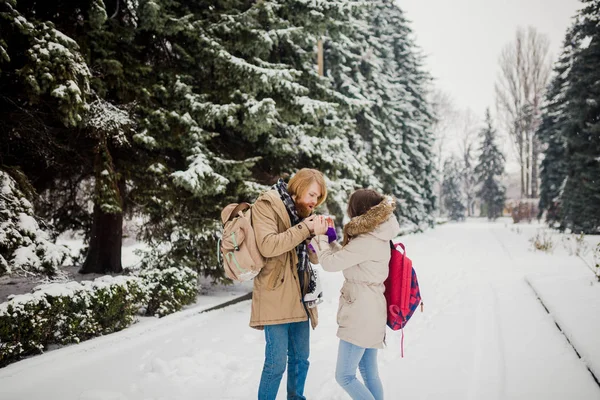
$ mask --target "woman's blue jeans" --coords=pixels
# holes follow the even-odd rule
[[[272,325],[268,325],[264,327],[266,341],[265,360],[260,382],[258,396],[258,400],[272,400],[276,398],[282,377],[287,365],[287,400],[305,400],[303,393],[309,365],[309,321],[300,322]]]
[[[377,349],[367,348],[363,348],[344,341],[340,339],[336,371],[336,380],[340,385],[350,396],[354,400],[383,400],[383,389],[381,381],[379,377],[377,363]],[[364,382],[364,384],[359,381],[356,376],[357,367],[359,369]]]

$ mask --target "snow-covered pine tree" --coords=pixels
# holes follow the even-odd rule
[[[573,32],[571,27],[565,37],[562,53],[554,66],[554,74],[547,91],[541,117],[541,123],[536,133],[541,143],[545,145],[540,175],[540,195],[539,210],[540,214],[546,211],[546,221],[551,225],[560,222],[560,216],[561,190],[566,177],[566,143],[563,132],[567,118],[565,107],[567,103],[566,92],[568,87],[567,80],[573,57],[574,45],[572,40]]]
[[[351,45],[353,57],[373,54],[368,62],[359,61],[353,79],[359,89],[368,88],[368,96],[356,91],[342,92],[316,71],[315,50],[318,38],[341,27],[356,4],[348,2],[290,0],[249,2],[244,1],[88,0],[74,9],[63,0],[42,3],[25,0],[1,0],[3,29],[0,35],[0,72],[12,78],[0,82],[18,96],[1,123],[24,139],[17,155],[12,145],[10,156],[22,160],[24,173],[43,190],[48,212],[60,229],[84,229],[92,237],[102,236],[103,240],[90,243],[88,269],[120,270],[121,223],[124,213],[139,213],[145,220],[143,235],[154,250],[145,263],[162,266],[190,266],[220,277],[214,253],[220,207],[231,201],[252,200],[259,191],[278,177],[305,166],[321,169],[331,181],[330,209],[341,216],[345,194],[356,187],[372,185],[396,196],[401,202],[400,212],[407,221],[424,222],[427,212],[427,161],[426,105],[419,100],[425,75],[412,77],[411,44],[399,46],[404,34],[390,40],[387,35],[392,33],[385,12],[400,12],[389,0],[377,5],[380,13],[360,12],[357,32],[367,25],[367,35],[358,36],[358,46]],[[62,160],[48,168],[39,168],[39,160]],[[357,115],[358,105],[367,101],[369,112]],[[16,114],[24,110],[41,118],[28,119]],[[93,219],[86,207],[90,198],[95,203]],[[63,51],[47,63],[48,51]],[[71,74],[53,76],[53,67]],[[100,259],[99,248],[108,264]],[[17,69],[28,73],[16,76]],[[35,133],[45,133],[36,141]]]
[[[382,16],[388,15],[389,21],[382,24],[382,36],[386,36],[385,29],[394,28],[394,32],[389,32],[388,40],[393,51],[397,72],[396,82],[403,88],[403,92],[397,99],[398,108],[401,113],[398,117],[401,125],[403,153],[407,156],[409,163],[409,169],[412,179],[418,186],[418,196],[406,199],[410,208],[416,211],[412,223],[433,225],[433,214],[436,204],[436,197],[434,192],[435,178],[435,166],[433,154],[433,147],[434,137],[432,129],[433,119],[431,112],[431,107],[426,98],[431,78],[423,67],[423,57],[416,45],[413,33],[408,21],[400,8],[392,1],[385,4],[386,8],[390,7],[389,11],[382,10]]]
[[[358,135],[351,135],[351,145],[354,151],[366,158],[374,176],[369,183],[374,187],[395,196],[399,202],[398,213],[403,222],[430,223],[435,200],[433,193],[433,167],[431,153],[431,121],[424,95],[428,78],[421,68],[419,55],[412,37],[412,33],[402,12],[392,1],[376,1],[356,10],[342,29],[330,32],[326,46],[326,61],[327,73],[337,90],[352,100],[347,102],[355,115]]]
[[[566,176],[561,195],[561,226],[568,228],[575,232],[600,233],[600,159],[600,91],[597,86],[600,81],[600,10],[600,0],[581,0],[584,5],[575,21],[572,42],[575,48],[571,67],[568,71],[565,96],[568,102],[565,108],[567,118],[562,131],[566,146],[565,156]]]
[[[444,172],[442,184],[442,194],[444,201],[444,206],[449,218],[454,221],[461,221],[465,219],[466,204],[462,188],[462,176],[461,172],[462,168],[460,161],[454,155],[445,161],[444,166]]]
[[[238,1],[219,3],[200,1],[181,3],[155,1],[140,3],[139,29],[152,31],[156,41],[152,53],[163,54],[156,65],[162,81],[157,85],[155,109],[150,108],[142,123],[143,129],[134,139],[157,153],[151,169],[155,172],[154,184],[145,184],[136,194],[147,199],[149,220],[144,235],[157,251],[148,259],[149,263],[164,265],[188,265],[217,276],[221,274],[215,254],[220,209],[229,202],[250,201],[263,189],[281,176],[306,166],[320,169],[333,181],[345,177],[345,186],[356,186],[354,179],[367,174],[350,149],[346,135],[350,120],[337,108],[336,96],[327,79],[318,76],[315,63],[315,49],[318,35],[331,17],[339,14],[345,3],[290,1],[264,1],[253,3]]]
[[[477,180],[475,172],[474,157],[474,145],[468,143],[463,153],[463,165],[462,176],[463,188],[466,200],[467,214],[469,216],[474,216],[474,211],[477,193]]]
[[[30,222],[29,237],[17,228],[6,227],[2,230],[14,239],[5,249],[11,249],[12,254],[30,254],[28,264],[39,273],[42,269],[53,275],[64,258],[64,254],[53,258],[52,262],[41,261],[55,236],[50,224],[42,223],[43,219],[39,217],[40,207],[34,207],[38,199],[37,195],[52,186],[57,176],[71,172],[79,174],[81,167],[79,154],[74,149],[73,142],[88,145],[87,139],[80,135],[78,129],[89,108],[91,74],[77,43],[45,18],[50,5],[46,3],[34,4],[30,1],[1,0],[0,5],[0,97],[0,157],[5,185],[4,212],[14,216],[21,216]],[[39,244],[37,252],[30,249],[36,242],[36,238],[43,238],[44,244]],[[6,223],[19,225],[12,216],[7,218]],[[62,223],[49,217],[59,230]],[[15,180],[11,182],[8,172]]]
[[[500,151],[496,142],[496,131],[493,126],[489,110],[486,110],[485,126],[480,133],[481,142],[479,159],[474,171],[479,187],[477,194],[481,202],[481,215],[486,215],[489,220],[494,220],[502,215],[505,202],[505,197],[506,189],[501,184],[500,179],[504,171],[504,166],[505,160],[504,156]]]
[[[7,273],[25,274],[36,273],[54,277],[60,273],[59,268],[67,256],[69,250],[63,246],[55,245],[52,235],[52,227],[39,218],[34,212],[32,201],[36,196],[35,191],[21,171],[15,168],[2,167],[0,171],[0,275]]]

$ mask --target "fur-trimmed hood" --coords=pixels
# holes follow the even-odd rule
[[[399,234],[399,225],[393,213],[395,209],[395,204],[390,198],[386,197],[383,201],[370,209],[364,214],[354,218],[347,224],[343,228],[344,237],[342,245],[345,245],[353,238],[359,235],[370,233],[383,240],[390,240]]]

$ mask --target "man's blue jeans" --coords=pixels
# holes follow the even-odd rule
[[[344,341],[340,340],[336,370],[336,380],[340,385],[350,396],[354,400],[383,400],[383,388],[378,374],[377,359],[377,349],[367,348],[363,348]],[[365,385],[357,379],[356,374],[357,367],[359,369]]]
[[[270,325],[264,327],[266,342],[264,367],[262,372],[258,395],[258,400],[275,400],[287,362],[287,400],[305,400],[303,393],[309,365],[309,321],[293,323]]]

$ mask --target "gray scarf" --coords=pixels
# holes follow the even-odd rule
[[[298,258],[298,263],[297,268],[300,281],[300,287],[304,288],[304,272],[308,270],[308,275],[310,279],[308,286],[307,293],[312,293],[316,287],[316,278],[309,261],[307,244],[303,242],[296,247]],[[302,220],[297,213],[295,204],[287,189],[287,185],[281,178],[271,189],[277,190],[285,206],[291,221],[292,226],[294,226],[303,221]]]

